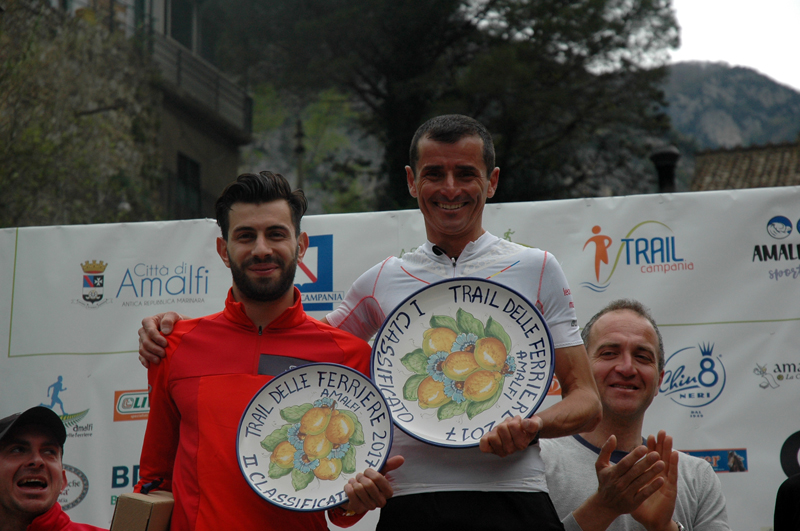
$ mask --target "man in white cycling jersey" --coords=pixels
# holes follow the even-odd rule
[[[481,224],[484,205],[497,189],[500,170],[495,166],[493,141],[485,127],[474,119],[459,115],[444,115],[429,120],[418,129],[412,141],[406,175],[410,194],[417,199],[425,224],[427,241],[413,252],[388,259],[365,272],[350,288],[343,303],[324,319],[331,324],[367,340],[378,331],[386,315],[410,294],[429,284],[443,279],[466,276],[492,279],[524,295],[541,311],[551,332],[555,353],[555,372],[562,389],[562,400],[526,419],[509,417],[481,439],[479,447],[460,449],[443,448],[420,442],[397,429],[391,453],[405,456],[405,465],[393,473],[394,496],[382,510],[378,530],[408,529],[450,525],[463,529],[563,529],[549,497],[537,439],[559,437],[589,431],[600,421],[601,409],[598,394],[581,338],[568,283],[555,257],[550,253],[505,241],[487,232]],[[140,358],[143,363],[157,362],[166,342],[159,332],[168,333],[179,314],[169,313],[144,319],[140,332]]]

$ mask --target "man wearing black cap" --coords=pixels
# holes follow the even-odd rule
[[[100,531],[100,528],[85,524],[73,523],[57,502],[58,497],[66,482],[66,475],[62,467],[63,446],[66,439],[66,431],[60,418],[49,408],[37,406],[4,418],[0,422],[0,531]]]

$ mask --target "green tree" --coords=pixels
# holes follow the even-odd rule
[[[133,221],[158,218],[157,195],[160,175],[157,145],[159,93],[152,87],[152,73],[121,32],[110,34],[102,27],[89,21],[71,17],[49,7],[49,3],[35,0],[6,1],[6,10],[0,17],[0,226],[15,226]]]
[[[484,30],[493,41],[462,71],[454,100],[439,108],[464,109],[487,125],[495,136],[501,179],[497,201],[531,200],[584,195],[619,194],[652,191],[655,175],[646,157],[654,141],[668,132],[670,123],[663,111],[665,101],[659,86],[667,72],[662,65],[668,49],[677,45],[678,33],[669,0],[590,0],[566,2],[559,0],[499,0],[491,2],[492,18]]]
[[[525,200],[604,192],[613,180],[600,184],[609,175],[633,174],[633,180],[645,181],[647,140],[665,133],[669,123],[661,110],[664,100],[658,88],[668,48],[678,45],[678,30],[669,0],[349,0],[307,0],[292,2],[277,0],[218,0],[217,6],[226,13],[226,32],[220,52],[245,80],[266,79],[298,91],[333,86],[352,97],[364,114],[361,126],[384,144],[382,195],[377,206],[382,209],[414,206],[403,179],[409,141],[421,121],[444,112],[468,113],[486,123],[496,138],[502,178],[498,200]]]
[[[373,188],[377,170],[372,162],[380,157],[374,139],[365,136],[358,126],[362,115],[354,109],[352,100],[334,89],[327,89],[302,99],[285,91],[281,92],[271,85],[263,83],[253,91],[254,111],[253,130],[254,142],[243,151],[243,168],[246,172],[268,169],[282,173],[290,178],[295,177],[295,185],[303,188],[309,200],[309,213],[333,213],[367,211],[375,209]]]
[[[250,83],[266,79],[298,93],[308,91],[315,93],[324,88],[335,87],[352,98],[362,116],[360,123],[365,132],[376,137],[385,146],[381,172],[384,177],[377,205],[379,209],[406,208],[416,205],[408,195],[403,169],[408,159],[408,143],[415,130],[430,113],[431,105],[449,86],[454,69],[466,63],[471,47],[482,38],[477,26],[479,16],[472,17],[471,1],[466,0],[306,0],[295,2],[279,0],[218,0],[217,5],[227,13],[220,54],[234,70]]]

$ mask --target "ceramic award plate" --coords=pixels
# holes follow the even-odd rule
[[[346,502],[344,487],[349,479],[369,467],[379,471],[388,456],[392,440],[392,422],[382,395],[369,379],[357,371],[341,365],[315,363],[292,369],[273,378],[254,396],[240,420],[237,445],[237,460],[245,480],[262,498],[282,508],[299,511],[313,511],[324,510]]]
[[[374,341],[371,365],[372,378],[386,398],[394,423],[411,436],[434,445],[452,447],[478,446],[480,438],[506,417],[518,415],[524,418],[533,415],[546,396],[552,379],[554,364],[554,353],[550,332],[541,314],[532,303],[518,293],[502,285],[484,279],[458,278],[432,284],[414,293],[389,314]]]

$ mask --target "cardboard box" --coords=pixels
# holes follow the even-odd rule
[[[165,491],[156,491],[148,494],[130,493],[121,495],[117,500],[110,531],[168,531],[170,526],[170,520],[174,502],[172,493]]]

